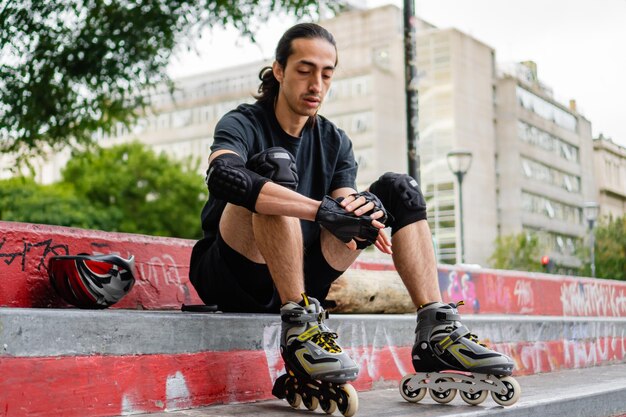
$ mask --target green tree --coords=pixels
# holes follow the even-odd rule
[[[198,238],[201,234],[199,214],[207,197],[207,190],[202,178],[198,173],[198,161],[175,161],[163,154],[158,154],[137,142],[106,148],[98,148],[94,150],[76,151],[62,172],[62,184],[75,190],[76,195],[89,201],[93,206],[103,210],[112,209],[120,212],[119,223],[109,230],[125,232],[188,238]]]
[[[149,102],[149,89],[168,80],[164,70],[176,45],[189,46],[203,28],[232,25],[254,40],[253,31],[271,16],[282,11],[299,17],[316,15],[322,6],[334,12],[342,6],[342,1],[288,0],[64,0],[49,1],[29,0],[0,0],[0,153],[17,153],[23,163],[30,156],[60,149],[68,145],[87,144],[92,142],[93,133],[99,129],[108,133],[118,121],[129,125]]]
[[[542,266],[540,260],[542,249],[540,245],[539,240],[536,236],[522,232],[518,234],[498,237],[495,243],[495,249],[489,260],[490,266],[497,269],[501,269],[527,271],[531,272],[536,271],[542,271]]]
[[[6,180],[0,181],[0,220],[78,227],[105,230],[110,230],[118,224],[121,217],[121,212],[115,208],[109,208],[103,209],[94,207],[87,199],[76,196],[72,189],[58,184],[46,185],[40,185],[30,178],[16,177]]]
[[[596,277],[600,278],[622,280],[626,280],[626,215],[615,219],[611,217],[605,217],[601,219],[595,231],[595,253]],[[586,246],[582,248],[584,254],[585,264],[581,273],[586,276],[591,276],[590,257],[588,248]]]

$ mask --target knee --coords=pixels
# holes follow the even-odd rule
[[[292,190],[296,190],[299,180],[295,160],[291,153],[280,147],[271,147],[253,156],[246,165],[247,168],[262,176],[271,180],[276,183]]]
[[[408,175],[389,172],[387,172],[371,185],[369,190],[379,198],[387,210],[391,215],[388,224],[392,229],[392,234],[403,227],[407,225],[427,218],[426,209],[426,203],[417,181]]]

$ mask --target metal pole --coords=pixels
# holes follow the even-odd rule
[[[596,277],[595,253],[595,239],[594,226],[594,222],[593,220],[589,220],[590,234],[590,245],[591,267],[591,273],[592,277]]]
[[[404,0],[404,36],[405,58],[405,78],[407,137],[408,174],[416,179],[420,185],[420,159],[418,150],[419,142],[419,136],[418,127],[419,119],[418,110],[419,98],[418,100],[417,55],[416,51],[417,47],[415,24],[415,6],[413,0]]]
[[[459,215],[460,219],[459,223],[460,231],[460,255],[461,263],[464,264],[465,262],[464,239],[463,211],[463,196],[462,187],[463,177],[463,173],[460,172],[456,174],[458,179],[459,187]]]

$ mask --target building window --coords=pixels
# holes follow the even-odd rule
[[[525,89],[517,85],[516,92],[518,100],[521,106],[547,120],[551,121],[564,128],[574,132],[577,132],[577,120],[575,116]]]
[[[578,225],[582,224],[582,208],[559,202],[548,198],[523,191],[522,194],[522,209],[526,212],[542,215],[551,220],[557,220],[572,224]]]
[[[581,189],[580,185],[581,183],[580,177],[561,171],[534,160],[522,156],[521,158],[522,170],[525,177],[562,188],[572,193],[580,193]]]
[[[553,153],[559,157],[571,162],[579,163],[579,151],[578,147],[574,146],[555,136],[525,122],[518,120],[518,138],[523,141]]]

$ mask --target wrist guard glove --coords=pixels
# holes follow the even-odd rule
[[[370,192],[366,191],[362,192],[350,194],[350,196],[353,196],[355,200],[361,197],[364,197],[366,201],[365,204],[371,202],[374,204],[374,208],[367,212],[362,215],[370,216],[374,213],[378,211],[383,211],[383,216],[377,220],[384,224],[385,224],[391,215],[387,211],[378,197]],[[373,243],[366,240],[355,239],[357,245],[357,249],[364,249],[368,247]],[[339,202],[343,201],[344,197],[340,197],[336,200]]]
[[[380,222],[386,225],[386,223],[390,215],[385,208],[382,203],[380,199],[374,194],[368,191],[351,194],[355,199],[355,200],[361,197],[365,197],[366,203],[364,204],[370,203],[370,202],[374,204],[374,208],[367,212],[362,215],[370,216],[376,212],[381,211],[383,212],[383,216],[377,219]]]
[[[372,218],[368,215],[356,216],[352,213],[347,212],[337,201],[328,196],[324,197],[316,215],[315,221],[321,225],[336,237],[346,244],[356,237],[364,240],[370,244],[375,242],[379,233],[379,229],[372,225]]]

